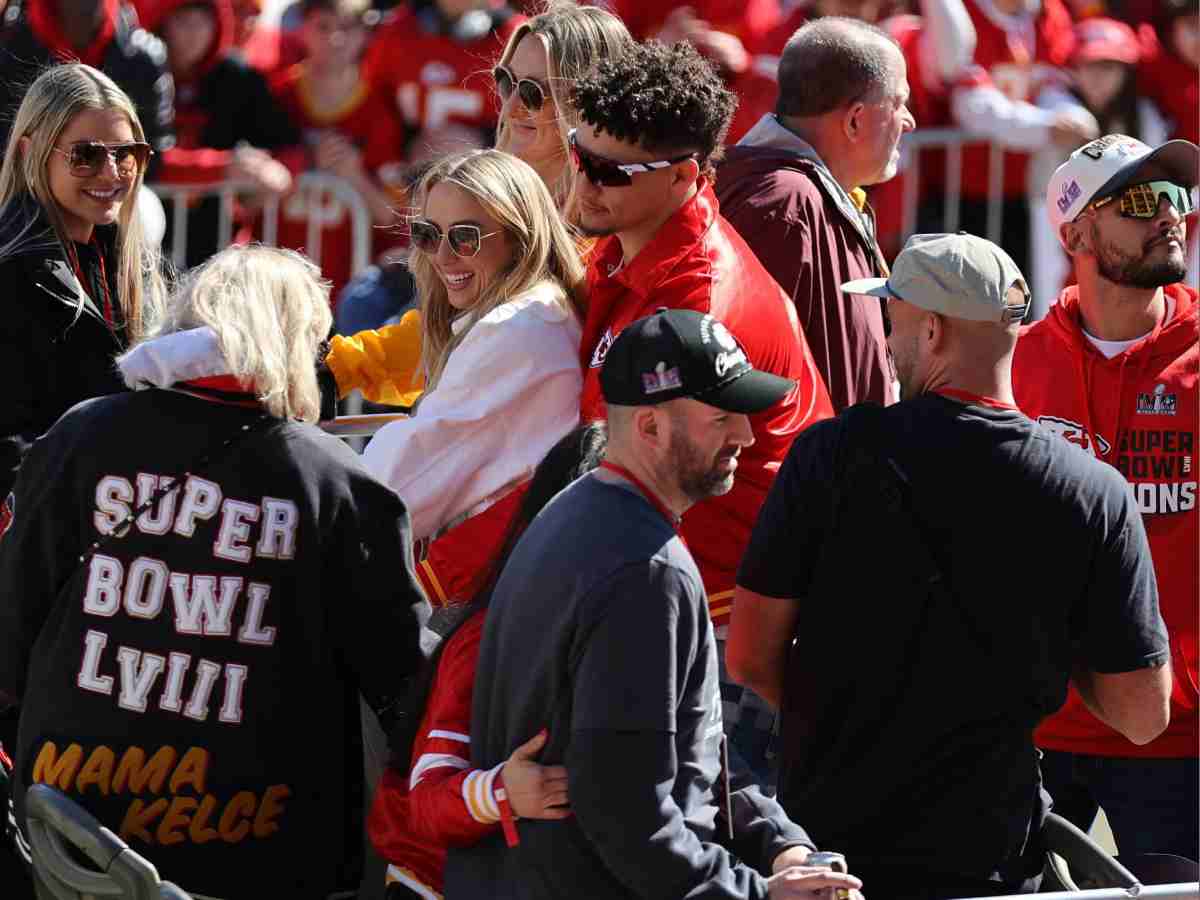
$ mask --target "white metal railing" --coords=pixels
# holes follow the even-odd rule
[[[921,176],[920,158],[922,151],[936,149],[945,150],[945,177],[943,181],[943,232],[954,232],[958,230],[962,177],[962,154],[964,145],[984,143],[988,144],[989,179],[988,184],[986,238],[999,244],[1003,223],[1004,156],[1007,151],[1005,147],[984,137],[955,128],[930,128],[917,130],[904,135],[901,146],[902,155],[900,171],[903,175],[902,235],[905,240],[915,231]]]
[[[185,266],[188,236],[188,213],[191,201],[212,198],[218,199],[217,248],[223,248],[232,242],[235,199],[237,194],[249,190],[245,184],[233,180],[195,185],[156,183],[147,186],[164,202],[171,224],[171,245],[168,255],[177,269]],[[305,207],[310,210],[323,209],[331,199],[348,209],[351,221],[352,247],[350,274],[355,276],[370,264],[371,231],[371,215],[365,200],[351,183],[337,176],[322,172],[306,172],[296,179],[291,192],[306,194]],[[277,245],[280,202],[278,197],[267,197],[261,209],[261,239],[264,244]],[[324,216],[309,214],[307,218],[307,229],[304,252],[320,266],[322,234]]]

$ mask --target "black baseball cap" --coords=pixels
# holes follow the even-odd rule
[[[608,351],[600,376],[602,392],[607,403],[628,406],[655,405],[686,396],[725,411],[748,414],[763,411],[784,398],[795,386],[795,381],[754,369],[741,346],[724,325],[713,316],[690,310],[660,309],[651,315],[633,322],[621,332]]]

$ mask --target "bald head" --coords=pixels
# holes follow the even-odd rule
[[[806,24],[795,32],[785,47],[778,66],[779,96],[775,113],[782,117],[809,118],[822,115],[854,103],[875,97],[887,89],[902,58],[898,48],[890,36],[875,26],[860,20],[840,17],[824,17]]]

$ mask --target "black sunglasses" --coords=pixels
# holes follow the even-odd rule
[[[450,226],[444,235],[439,226],[427,220],[415,219],[410,222],[411,243],[420,251],[433,255],[438,252],[443,236],[448,242],[451,250],[460,258],[470,258],[476,256],[480,251],[483,239],[501,232],[482,233],[479,226],[472,224],[457,224]]]
[[[1153,219],[1157,214],[1160,198],[1165,195],[1181,216],[1187,216],[1192,210],[1191,198],[1189,189],[1170,181],[1158,180],[1128,186],[1116,193],[1092,202],[1086,208],[1097,209],[1119,200],[1119,214],[1124,217],[1142,219]]]
[[[512,94],[515,88],[519,99],[529,112],[535,113],[541,110],[545,102],[545,91],[540,83],[530,78],[517,79],[512,72],[502,65],[497,65],[492,72],[498,92],[502,100],[506,102]]]
[[[132,176],[146,165],[153,151],[148,143],[132,142],[106,144],[101,142],[83,141],[72,143],[67,151],[57,147],[51,148],[67,157],[68,165],[71,174],[77,177],[93,177],[99,174],[109,160],[113,161],[118,174],[123,177]]]
[[[587,179],[597,186],[610,187],[623,187],[633,185],[632,175],[659,170],[695,157],[697,153],[693,152],[667,160],[631,163],[617,163],[592,154],[587,151],[578,144],[576,130],[572,129],[568,135],[568,140],[577,170],[583,173]]]

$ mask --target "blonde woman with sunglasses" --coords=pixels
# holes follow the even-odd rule
[[[156,251],[145,239],[137,199],[151,150],[131,100],[107,75],[87,65],[72,62],[47,69],[31,84],[17,111],[0,170],[0,281],[5,287],[6,307],[0,332],[0,378],[6,386],[6,400],[0,418],[0,496],[8,496],[25,449],[67,409],[85,399],[124,390],[112,359],[143,334],[164,293]]]
[[[407,501],[415,539],[433,538],[455,523],[508,498],[527,478],[548,449],[577,423],[581,375],[578,359],[584,269],[545,184],[528,164],[497,150],[479,150],[451,156],[433,165],[417,187],[418,213],[410,224],[413,247],[410,261],[420,298],[422,370],[426,387],[412,418],[390,424],[378,432],[363,454],[368,468]],[[348,373],[340,371],[337,356],[329,362],[340,383]]]

